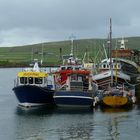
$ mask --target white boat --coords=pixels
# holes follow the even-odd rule
[[[121,44],[119,49],[118,50],[114,50],[110,51],[111,53],[111,58],[107,58],[102,60],[100,64],[98,64],[96,69],[98,70],[98,73],[94,75],[93,76],[93,80],[95,80],[99,85],[99,87],[109,85],[108,81],[110,81],[111,75],[112,73],[113,81],[114,82],[120,83],[136,84],[138,80],[138,76],[140,75],[140,66],[133,61],[127,59],[130,58],[133,51],[125,47],[125,42],[123,38],[120,40]]]
[[[96,81],[99,87],[99,89],[101,89],[105,90],[108,86],[110,83],[111,78],[111,74],[113,74],[113,81],[118,83],[119,84],[126,83],[126,81],[130,81],[130,76],[125,74],[121,72],[117,72],[117,81],[116,78],[116,71],[111,72],[111,70],[106,70],[108,71],[105,71],[101,73],[94,75],[93,76],[93,80]]]
[[[52,82],[53,81],[48,80],[48,73],[47,75],[46,71],[42,71],[39,67],[37,62],[36,61],[33,67],[34,68],[26,68],[22,71],[18,72],[17,77],[15,81],[15,84],[13,90],[19,102],[20,107],[21,106],[28,107],[44,105],[54,105],[54,101],[53,97],[54,91],[54,86]]]

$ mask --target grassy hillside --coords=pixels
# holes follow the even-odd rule
[[[62,51],[62,55],[68,54],[70,53],[71,43],[70,41],[61,41],[59,42],[53,42],[38,44],[22,46],[10,47],[1,47],[0,50],[0,64],[1,66],[16,65],[27,65],[35,58],[41,60],[42,55],[41,54],[43,48],[43,56],[44,64],[47,65],[53,65],[60,64],[60,47]],[[106,47],[107,45],[107,40],[105,39],[83,39],[81,40],[74,40],[74,51],[76,56],[80,58],[84,58],[82,57],[87,49],[90,53],[89,54],[93,61],[96,57],[97,58],[99,59],[102,55],[102,58],[104,54],[103,47],[103,42]],[[139,49],[140,51],[140,37],[128,37],[130,38],[125,38],[129,41],[126,43],[126,47],[134,49]],[[117,39],[113,39],[113,46],[116,46],[116,40],[119,40]]]

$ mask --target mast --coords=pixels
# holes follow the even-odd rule
[[[62,57],[62,48],[59,48],[59,53],[60,57],[59,55],[59,59],[61,62],[63,58]]]
[[[41,66],[43,62],[43,57],[44,49],[43,51],[44,47],[44,44],[42,42],[41,47],[42,45],[41,56]]]
[[[74,44],[73,46],[75,37],[73,34],[68,38],[70,38],[71,44],[71,52],[70,54],[73,58],[74,54]]]
[[[118,52],[117,49],[117,40],[116,42],[116,50],[115,48],[116,52],[115,57],[116,62],[115,66],[116,64],[115,71],[115,81],[117,84],[117,73],[118,69],[117,71],[118,67],[118,61],[117,57],[118,59],[117,52]]]
[[[103,45],[104,52],[105,54],[105,58],[108,59],[107,53],[105,47],[104,43]]]
[[[109,37],[110,41],[109,45],[110,49],[110,63],[111,77],[111,87],[113,84],[113,71],[112,58],[112,22],[110,17],[110,36]]]
[[[71,39],[71,55],[73,58],[73,39]]]
[[[31,57],[31,64],[33,60],[34,51],[32,46]]]

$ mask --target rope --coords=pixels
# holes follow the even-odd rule
[[[140,85],[140,83],[134,84],[129,83],[126,79],[125,81],[128,85],[135,86]]]

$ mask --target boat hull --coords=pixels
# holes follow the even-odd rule
[[[56,91],[54,95],[54,100],[56,105],[60,107],[91,107],[93,104],[93,98],[91,93],[87,93],[82,91],[76,91],[78,92],[74,91]]]
[[[99,89],[106,89],[106,86],[107,88],[110,84],[111,78],[111,74],[112,74],[110,70],[103,72],[93,76],[93,80],[94,80],[98,83]],[[126,83],[126,81],[130,81],[130,76],[125,74],[121,72],[117,72],[117,77],[116,76],[116,72],[114,71],[113,70],[113,74],[112,78],[113,76],[113,81],[116,82],[116,78],[117,78],[117,82],[119,84]]]
[[[54,104],[54,100],[53,97],[54,91],[46,87],[40,87],[33,85],[22,85],[20,86],[14,87],[13,90],[19,102],[19,105],[27,107],[34,106],[49,104]]]
[[[102,103],[102,104],[107,106],[114,107],[118,107],[127,106],[132,104],[132,101],[130,101],[129,97],[125,96],[127,97],[121,96],[105,96],[104,98],[103,96]]]

